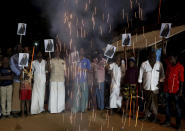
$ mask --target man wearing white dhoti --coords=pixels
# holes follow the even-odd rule
[[[113,63],[109,65],[109,70],[113,71],[112,72],[112,79],[111,83],[110,96],[110,107],[111,109],[116,108],[121,108],[122,97],[120,95],[120,90],[121,74],[121,60],[119,59],[117,59],[116,63]]]
[[[65,61],[60,58],[60,53],[57,49],[55,53],[55,58],[51,59],[50,62],[49,66],[50,72],[50,90],[49,103],[48,108],[51,114],[52,113],[58,113],[62,112],[65,108],[65,87],[64,82],[65,84],[66,65]]]
[[[34,60],[32,64],[32,68],[34,75],[34,80],[32,93],[31,108],[31,114],[36,114],[40,113],[44,111],[44,103],[45,91],[46,75],[46,61],[42,59],[42,54],[40,51],[37,55],[37,60]]]

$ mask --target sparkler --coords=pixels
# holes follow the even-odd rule
[[[137,127],[138,120],[139,110],[139,105],[138,108],[136,115],[136,120],[135,127]]]
[[[109,119],[110,116],[108,114],[107,126],[107,128],[109,128],[110,118]]]
[[[155,49],[157,49],[157,47],[156,36],[155,37]]]
[[[96,15],[97,12],[96,5],[94,9],[94,14]]]
[[[100,26],[100,33],[102,36],[103,33],[101,25]]]
[[[132,93],[131,95],[130,102],[130,106],[129,119],[129,127],[130,127],[131,115],[132,102]]]
[[[30,70],[29,72],[31,72],[32,68],[32,65],[34,54],[35,47],[33,47],[32,58]]]
[[[145,37],[144,32],[144,26],[142,27],[143,29],[143,37]]]
[[[85,11],[89,10],[88,9],[88,4],[86,2],[85,7]]]
[[[122,17],[124,21],[124,8],[122,11]]]
[[[158,25],[160,22],[160,12],[162,0],[160,0],[159,4],[158,13]]]
[[[81,122],[82,120],[82,111],[81,113]]]
[[[109,23],[109,18],[110,16],[108,12],[107,23]]]
[[[135,58],[135,46],[134,48],[135,44],[133,41],[133,53]]]
[[[148,39],[145,39],[146,43],[146,49],[148,45],[147,40]]]
[[[127,15],[127,23],[129,29],[129,22],[128,13]]]
[[[72,37],[70,40],[70,49],[71,51],[72,43]]]
[[[89,121],[89,127],[90,127],[92,119],[91,115],[90,114]]]
[[[112,27],[110,23],[109,29],[109,33],[111,33],[111,32]]]
[[[141,131],[143,131],[143,126],[144,124],[142,120],[142,122]]]
[[[130,7],[132,10],[132,0],[130,0]]]

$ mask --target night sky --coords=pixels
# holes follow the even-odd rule
[[[1,19],[3,30],[1,30],[2,36],[0,37],[4,40],[1,41],[1,47],[12,47],[19,43],[19,36],[16,35],[17,29],[17,23],[22,22],[27,23],[27,27],[26,36],[23,36],[23,45],[29,45],[29,46],[33,45],[33,41],[38,41],[42,42],[45,38],[53,37],[50,35],[49,29],[50,31],[50,25],[48,19],[44,14],[43,16],[44,12],[38,7],[37,7],[33,4],[33,0],[6,0],[1,3],[1,11],[2,15]],[[162,0],[161,21],[162,22],[167,22],[171,21],[176,25],[185,24],[185,5],[183,4],[183,0]],[[149,25],[157,24],[158,8],[151,13],[147,15],[147,20],[144,22],[142,22],[136,26]],[[119,29],[123,29],[125,25],[119,24],[114,28],[112,35],[117,35],[123,31]],[[135,28],[134,26],[131,28]]]

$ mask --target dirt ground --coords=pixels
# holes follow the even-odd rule
[[[72,116],[70,112],[67,112],[59,114],[51,114],[47,113],[36,115],[31,116],[23,118],[17,118],[1,119],[0,122],[0,131],[121,131],[121,127],[124,127],[123,131],[175,131],[175,129],[171,128],[164,127],[158,124],[153,123],[149,122],[143,122],[138,120],[138,123],[136,127],[135,126],[136,121],[131,119],[129,127],[129,119],[127,116],[125,121],[125,118],[120,115],[116,114],[114,114],[109,117],[107,117],[106,112],[94,111],[89,111],[85,113],[78,113],[73,115]],[[182,126],[182,130],[184,130],[185,131],[185,122],[183,119]],[[172,120],[173,124],[175,123],[175,120]],[[161,116],[162,120],[165,116]],[[125,126],[124,125],[125,122]]]

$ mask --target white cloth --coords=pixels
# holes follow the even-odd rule
[[[110,69],[112,72],[112,80],[111,84],[110,97],[110,108],[116,108],[121,107],[122,96],[121,98],[120,94],[120,90],[121,74],[121,68],[119,67],[118,66],[116,63],[112,63],[111,65],[110,63]]]
[[[164,74],[164,72],[163,67],[161,62],[157,61],[156,62],[154,65],[153,70],[148,60],[144,62],[143,62],[140,68],[139,76],[138,81],[139,83],[143,83],[143,87],[145,90],[149,90],[154,91],[158,90],[158,87],[157,87],[159,83],[160,79],[160,76],[165,76],[160,74]]]
[[[58,113],[62,112],[65,108],[65,87],[64,82],[50,82],[50,90],[49,103],[48,108],[51,114],[52,113]]]
[[[35,60],[34,62],[33,60],[32,67],[34,75],[34,81],[32,93],[31,108],[31,114],[37,114],[42,112],[43,110],[44,112],[44,103],[45,91],[46,75],[45,67],[46,65],[46,61],[44,60],[41,61],[41,63],[37,60]]]

